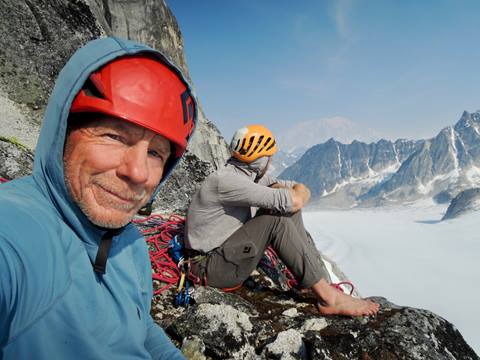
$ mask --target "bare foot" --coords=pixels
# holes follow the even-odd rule
[[[322,279],[311,288],[319,298],[317,305],[319,312],[325,315],[334,315],[361,316],[368,316],[376,314],[380,307],[380,305],[369,300],[358,299],[344,293],[330,286],[326,281]]]

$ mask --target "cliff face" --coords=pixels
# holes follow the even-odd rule
[[[0,31],[2,35],[0,39],[0,135],[7,137],[15,137],[20,142],[29,148],[34,149],[40,126],[49,95],[57,75],[65,62],[77,48],[90,40],[101,36],[105,33],[91,12],[87,4],[80,1],[42,0],[26,0],[22,1],[6,0],[1,2],[0,9]]]

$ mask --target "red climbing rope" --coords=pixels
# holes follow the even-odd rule
[[[139,228],[145,238],[149,248],[150,259],[152,267],[152,277],[154,285],[154,294],[156,295],[178,283],[180,272],[176,264],[172,259],[168,252],[168,243],[176,234],[183,234],[184,230],[184,218],[176,215],[167,216],[157,215],[152,215],[146,218],[138,219],[133,221]]]

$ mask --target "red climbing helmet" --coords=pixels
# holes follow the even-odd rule
[[[193,130],[195,123],[195,103],[188,87],[175,71],[155,57],[147,55],[134,55],[119,58],[112,61],[90,75],[81,91],[77,94],[70,109],[70,113],[93,112],[105,114],[120,118],[149,129],[163,136],[173,143],[175,150],[175,156],[180,157],[185,152],[188,140]]]

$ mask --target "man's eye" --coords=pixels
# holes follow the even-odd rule
[[[148,154],[154,157],[156,157],[163,160],[164,158],[163,154],[155,150],[150,150],[149,149]]]
[[[108,134],[104,134],[104,136],[117,141],[121,141],[123,140],[121,136],[117,135],[118,134],[106,133]]]

